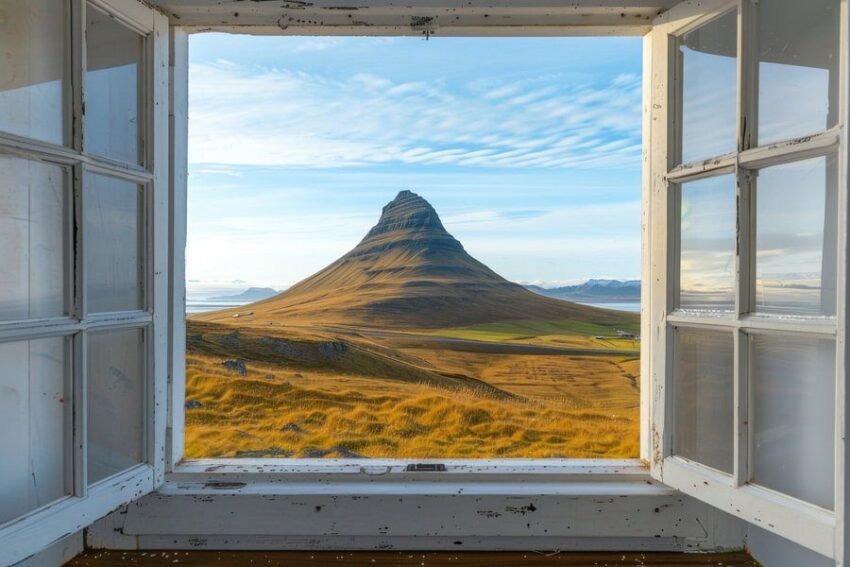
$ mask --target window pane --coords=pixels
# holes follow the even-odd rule
[[[675,334],[677,342],[675,349],[675,414],[674,449],[676,454],[727,473],[733,473],[733,436],[734,414],[733,365],[733,335],[729,333],[679,328]]]
[[[759,94],[758,127],[760,145],[820,132],[836,124],[838,113],[838,96],[839,0],[759,0],[758,5]]]
[[[65,275],[65,246],[67,199],[67,173],[62,167],[0,154],[0,260],[3,266],[0,270],[0,320],[20,320],[64,315],[65,311],[64,293]]]
[[[758,312],[810,315],[834,315],[835,311],[837,218],[836,211],[836,171],[834,158],[821,157],[764,169],[758,173],[756,200],[756,307]]]
[[[90,334],[88,340],[88,380],[87,384],[88,402],[88,455],[87,455],[89,485],[144,461],[144,434],[145,378],[142,331],[137,329],[107,331]]]
[[[835,345],[834,340],[784,336],[754,335],[751,340],[753,463],[753,482],[829,509],[833,508],[834,470]]]
[[[736,58],[737,42],[736,31],[737,13],[732,11],[684,35],[679,46],[682,68],[682,123],[681,130],[682,162],[687,163],[731,152],[736,149]]]
[[[736,181],[734,175],[723,175],[682,184],[681,188],[680,295],[679,306],[684,309],[733,310],[735,303],[734,289],[736,266]]]
[[[45,505],[69,493],[65,475],[66,457],[70,442],[67,425],[70,414],[66,384],[65,338],[49,338],[0,344],[0,410],[0,480],[0,524]]]
[[[132,163],[140,163],[139,131],[141,114],[140,86],[142,82],[143,38],[89,4],[86,11],[87,29],[85,143],[87,151]]]
[[[87,268],[87,295],[89,312],[99,312],[133,310],[141,308],[143,270],[140,264],[142,257],[142,187],[130,182],[92,174],[87,176],[84,192],[85,214],[85,260]]]
[[[68,3],[51,0],[0,0],[0,130],[22,136],[59,144],[64,142],[64,101],[66,82],[66,31],[69,27],[65,8]]]

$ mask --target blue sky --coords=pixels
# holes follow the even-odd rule
[[[189,203],[187,274],[191,286],[240,282],[283,288],[314,273],[356,245],[380,215],[380,209],[402,189],[414,190],[434,204],[448,230],[476,257],[510,280],[555,285],[595,277],[638,278],[640,266],[641,39],[637,38],[389,38],[262,37],[200,33],[190,38]]]

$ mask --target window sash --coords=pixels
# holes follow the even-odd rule
[[[844,456],[840,439],[844,428],[844,352],[846,247],[846,142],[842,124],[846,121],[847,1],[841,2],[839,125],[811,136],[756,146],[751,125],[757,116],[757,51],[755,43],[755,5],[748,1],[684,2],[659,17],[651,34],[654,46],[651,63],[654,76],[661,78],[653,85],[651,146],[652,172],[649,202],[650,248],[645,247],[652,268],[664,275],[652,279],[648,309],[651,314],[651,328],[643,334],[652,338],[649,374],[654,385],[649,403],[651,416],[650,465],[654,478],[828,556],[835,557],[842,513]],[[836,342],[835,409],[835,513],[768,489],[748,484],[750,467],[748,335],[766,332],[833,338]],[[753,174],[756,169],[827,155],[838,156],[838,224],[835,236],[837,282],[835,316],[791,316],[756,313],[754,299],[755,272]],[[734,473],[728,476],[673,454],[672,329],[678,327],[723,330],[734,334]],[[737,45],[737,151],[692,163],[677,164],[682,81],[676,43],[681,35],[735,8],[738,14]],[[737,177],[738,223],[734,312],[719,314],[677,309],[679,272],[679,208],[677,184],[731,172]]]
[[[91,0],[90,4],[111,14],[117,21],[144,36],[139,126],[144,166],[89,154],[85,149],[83,104],[85,89],[85,0],[64,0],[69,8],[64,22],[69,32],[64,63],[69,82],[64,123],[67,146],[0,132],[0,150],[13,155],[68,167],[72,175],[68,216],[72,219],[66,254],[69,277],[66,287],[66,316],[0,322],[0,342],[52,337],[69,338],[71,355],[66,363],[71,383],[69,396],[72,407],[73,423],[65,476],[72,494],[0,525],[0,564],[15,563],[67,533],[80,529],[114,508],[154,489],[164,478],[165,415],[164,410],[167,346],[165,277],[167,269],[168,242],[165,227],[168,199],[166,179],[168,159],[167,70],[163,64],[167,53],[168,22],[164,16],[134,0]],[[88,487],[86,476],[86,365],[88,332],[98,330],[143,328],[145,403],[144,461]],[[88,314],[85,303],[86,270],[84,261],[86,245],[82,220],[85,176],[93,172],[143,186],[141,253],[143,267],[142,308],[132,311]]]

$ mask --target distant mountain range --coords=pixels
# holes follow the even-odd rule
[[[591,279],[581,284],[552,288],[545,288],[534,285],[524,286],[530,290],[544,296],[570,301],[598,303],[617,302],[635,302],[640,301],[641,285],[639,280],[627,280]]]
[[[213,297],[208,299],[207,301],[234,302],[253,302],[268,298],[278,294],[279,292],[273,288],[263,287],[251,287],[237,294]]]
[[[558,300],[507,280],[467,253],[461,243],[446,231],[436,211],[425,199],[410,191],[401,191],[383,210],[378,222],[353,249],[322,270],[279,294],[253,303],[248,310],[244,307],[197,314],[192,317],[200,321],[232,323],[235,316],[239,322],[262,326],[284,323],[302,324],[378,326],[388,328],[444,328],[516,320],[580,321],[606,325],[618,325],[637,320],[636,316]]]

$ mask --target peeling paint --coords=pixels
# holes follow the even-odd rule
[[[247,484],[244,482],[236,482],[214,481],[209,481],[204,484],[204,488],[210,488],[220,490],[233,489],[244,488]]]
[[[532,502],[527,505],[519,507],[507,506],[505,509],[506,512],[517,514],[525,515],[531,512],[537,511],[537,508]]]
[[[660,466],[662,462],[662,448],[661,437],[660,433],[653,422],[652,429],[652,446],[653,464]]]
[[[490,510],[479,510],[475,513],[483,517],[490,518],[497,518],[501,516],[502,516],[502,514],[496,511]]]

